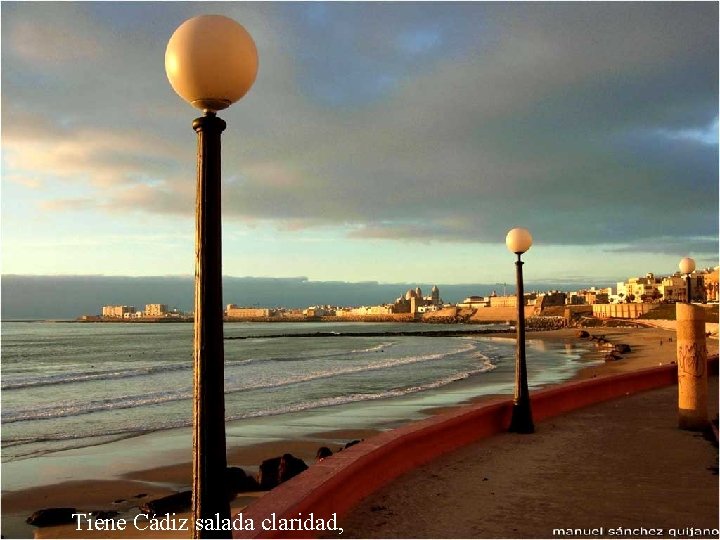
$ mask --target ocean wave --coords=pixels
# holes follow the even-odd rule
[[[486,357],[480,357],[480,366],[474,369],[467,369],[424,384],[394,388],[378,392],[345,394],[304,401],[283,406],[227,416],[225,421],[235,421],[252,418],[274,416],[319,408],[343,405],[358,402],[395,398],[430,390],[441,388],[455,382],[466,379],[472,376],[493,370],[496,366]],[[154,425],[134,426],[126,426],[114,429],[107,428],[81,435],[65,431],[54,433],[47,433],[37,437],[3,437],[3,445],[6,449],[39,443],[47,443],[67,441],[78,439],[95,439],[112,437],[113,441],[165,430],[192,426],[192,419],[181,420],[158,422]],[[30,450],[26,452],[15,450],[7,456],[10,461],[49,453],[54,450]]]
[[[105,411],[125,409],[162,404],[177,401],[192,399],[192,387],[185,387],[174,390],[113,397],[86,401],[66,401],[53,406],[11,410],[5,407],[2,411],[2,423],[7,424],[24,421],[44,420],[88,414]],[[463,343],[463,346],[448,352],[388,359],[357,366],[340,367],[278,378],[276,373],[266,373],[264,379],[248,383],[238,379],[245,374],[239,374],[235,377],[226,375],[225,386],[225,393],[230,394],[243,391],[273,389],[346,375],[389,369],[417,363],[439,360],[454,355],[468,353],[476,348],[474,343]]]
[[[174,364],[176,363],[159,366],[146,366],[135,368],[94,371],[89,371],[66,372],[49,375],[43,375],[39,377],[13,378],[9,381],[5,380],[0,387],[3,390],[11,390],[65,384],[71,384],[80,382],[104,380],[112,380],[143,376],[161,373],[192,369],[192,365]]]
[[[0,386],[3,391],[57,385],[107,380],[114,380],[180,371],[189,371],[193,369],[192,361],[183,363],[171,363],[158,366],[146,366],[133,368],[90,371],[78,371],[28,377],[18,377],[7,380],[7,375]],[[238,360],[225,360],[225,366],[229,367],[271,362],[293,362],[340,357],[349,355],[368,354],[382,351],[393,346],[395,342],[385,342],[368,348],[322,353],[315,353],[311,351],[290,356],[268,356]]]

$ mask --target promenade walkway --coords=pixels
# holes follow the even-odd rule
[[[402,476],[369,497],[340,520],[344,538],[623,538],[718,538],[718,448],[701,435],[677,429],[677,386],[670,386],[587,407],[537,424],[535,434],[523,435],[504,433],[458,449]],[[718,413],[718,378],[713,376],[708,383],[711,419]]]

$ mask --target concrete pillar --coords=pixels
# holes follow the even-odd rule
[[[705,339],[705,322],[704,311],[700,307],[685,303],[676,303],[677,331],[678,400],[679,418],[679,427],[686,430],[701,431],[708,426],[707,408],[707,351]]]

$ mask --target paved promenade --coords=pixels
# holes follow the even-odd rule
[[[368,498],[341,520],[345,538],[595,538],[718,537],[718,449],[700,434],[678,430],[677,425],[677,386],[671,386],[596,405],[538,423],[534,435],[501,434],[457,450],[404,475]],[[718,378],[710,378],[710,417],[715,419],[718,409]],[[709,535],[694,529],[715,529]],[[553,529],[565,529],[564,535]]]

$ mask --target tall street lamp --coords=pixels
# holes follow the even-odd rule
[[[517,335],[515,375],[515,390],[512,415],[509,431],[519,433],[529,434],[534,432],[527,378],[527,371],[525,349],[525,332],[524,299],[522,265],[521,255],[531,248],[532,242],[532,237],[529,231],[523,228],[514,228],[507,233],[506,244],[509,250],[517,255],[516,267],[517,287],[517,322],[516,327]]]
[[[687,304],[691,303],[692,296],[691,295],[691,275],[696,267],[694,259],[686,257],[680,260],[679,266],[680,272],[686,276],[686,292]]]
[[[221,519],[231,517],[225,486],[226,460],[224,397],[224,373],[221,236],[221,134],[227,124],[215,114],[244,96],[255,81],[258,65],[257,51],[253,39],[243,27],[232,19],[217,15],[204,15],[189,19],[179,26],[168,41],[165,57],[165,68],[170,84],[177,93],[194,107],[203,110],[203,116],[194,120],[192,125],[197,134],[197,173],[195,261],[193,444],[193,518],[206,520],[218,514]],[[194,531],[194,538],[223,537],[223,531]]]

